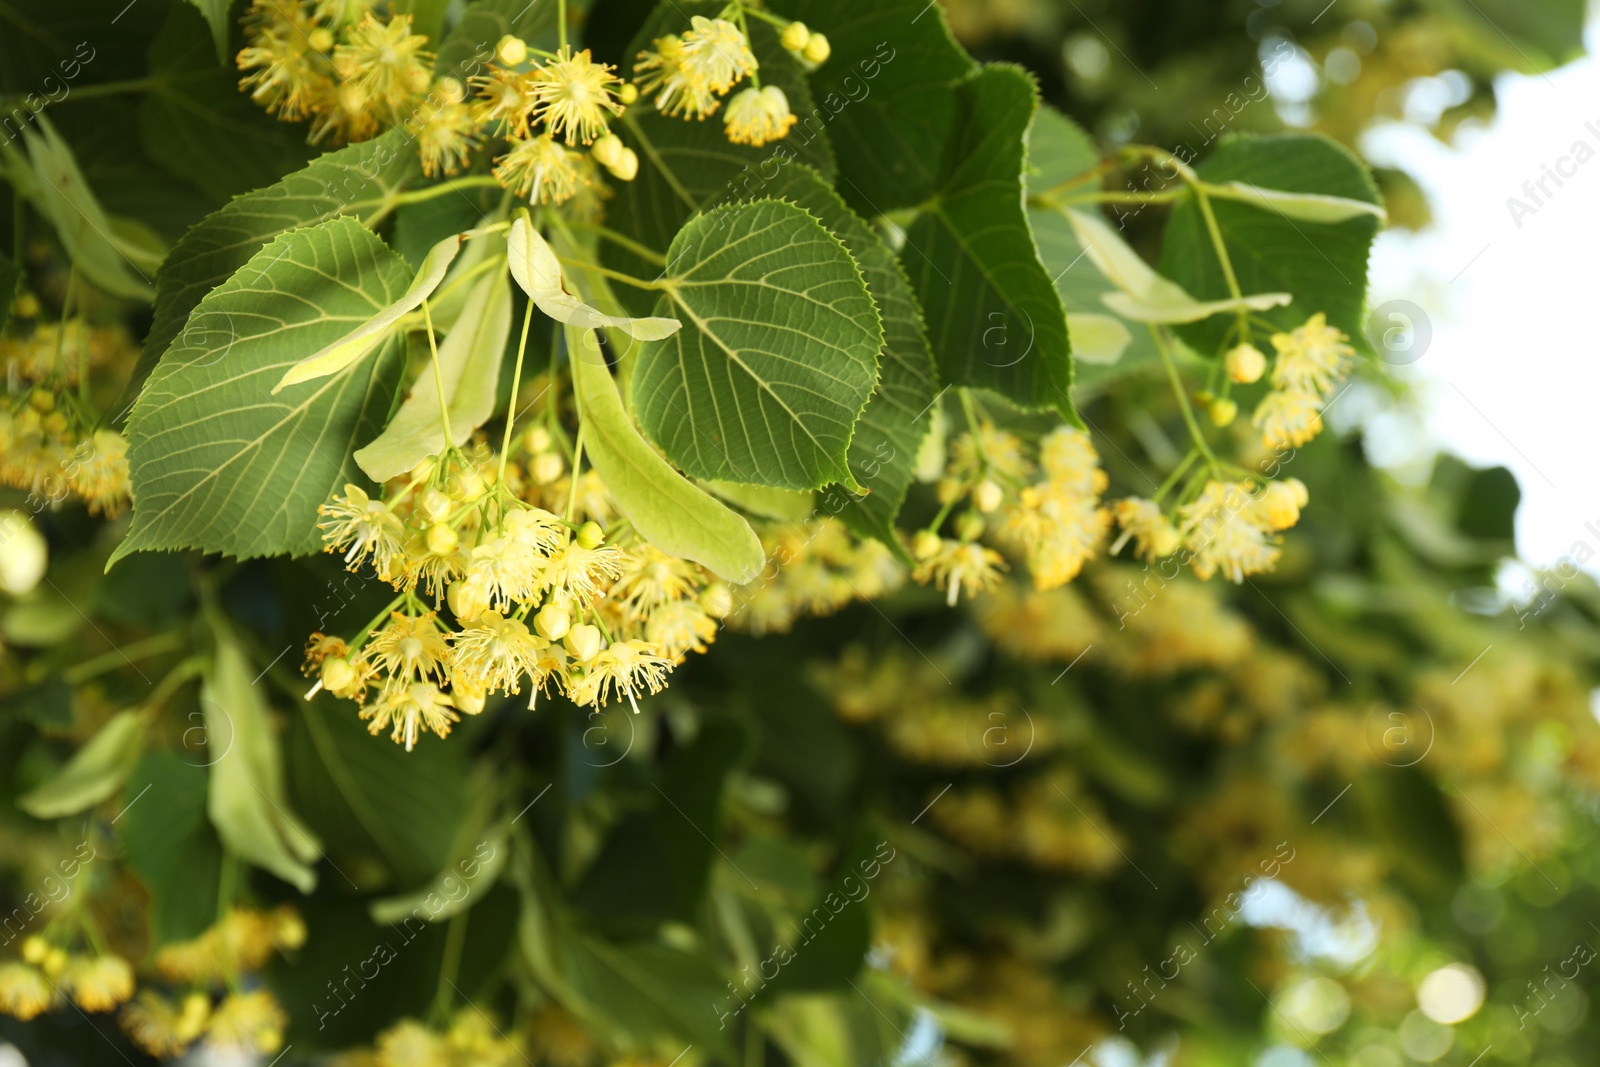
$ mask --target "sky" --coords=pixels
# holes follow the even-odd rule
[[[1434,224],[1424,232],[1388,231],[1380,237],[1372,263],[1372,302],[1376,310],[1395,300],[1396,374],[1416,379],[1423,394],[1422,442],[1400,422],[1381,423],[1368,438],[1376,461],[1400,462],[1429,442],[1478,465],[1503,464],[1516,473],[1524,495],[1517,517],[1519,555],[1538,567],[1556,564],[1582,540],[1595,555],[1587,568],[1600,574],[1600,493],[1595,492],[1600,398],[1600,272],[1593,261],[1600,238],[1600,64],[1587,57],[1546,75],[1507,75],[1497,82],[1498,111],[1491,124],[1464,128],[1448,147],[1414,124],[1395,122],[1372,129],[1362,147],[1373,161],[1401,166],[1423,185],[1434,214]],[[1429,79],[1412,93],[1407,103],[1421,112],[1450,103],[1449,80]],[[1405,318],[1419,318],[1406,304],[1420,310],[1424,328],[1408,336]],[[1596,25],[1590,24],[1589,51],[1597,51]],[[1426,346],[1413,341],[1431,329]]]

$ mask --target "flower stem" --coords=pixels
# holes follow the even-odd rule
[[[1191,407],[1178,371],[1161,331],[1152,325],[1151,330],[1157,348],[1173,388],[1181,410],[1195,446],[1211,466],[1215,467],[1218,461],[1206,441]]]
[[[578,494],[579,475],[582,458],[585,426],[580,420],[577,432],[571,470],[571,484],[569,494],[569,499],[565,517],[568,524],[573,523],[576,507],[576,498]]]
[[[577,267],[586,271],[645,290],[660,290],[667,287],[659,282],[642,280],[580,259],[559,256],[562,265]]]
[[[504,475],[510,449],[516,415],[519,389],[534,305],[531,298],[526,305],[515,365],[501,453],[497,471],[496,486],[504,485]]]
[[[430,347],[432,368],[438,396],[444,440],[441,450],[441,456],[450,452],[454,446],[453,438],[437,346],[437,341],[432,324],[429,302],[426,296],[421,303]]]

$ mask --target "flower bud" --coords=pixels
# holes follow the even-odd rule
[[[565,470],[565,464],[562,456],[553,452],[546,452],[535,457],[531,465],[530,474],[536,484],[543,485],[551,484],[560,478]]]
[[[42,414],[53,411],[56,403],[54,395],[45,389],[36,389],[30,395],[29,402],[34,409]]]
[[[431,478],[436,468],[437,458],[430,456],[418,462],[410,471],[407,476],[408,480],[415,483],[421,483]]]
[[[534,630],[540,636],[552,641],[560,640],[569,632],[571,625],[570,617],[567,612],[552,604],[545,604],[534,616]]]
[[[466,97],[465,87],[457,78],[447,76],[439,78],[435,83],[435,89],[441,101],[446,104],[458,104],[464,101]]]
[[[513,67],[521,64],[527,59],[527,45],[523,40],[513,35],[507,34],[500,39],[497,43],[495,51],[496,58],[502,66]]]
[[[1227,427],[1235,421],[1238,413],[1238,404],[1231,399],[1219,398],[1212,401],[1208,409],[1208,414],[1213,424],[1219,427]]]
[[[451,584],[447,594],[447,601],[452,612],[460,622],[471,622],[489,608],[490,596],[488,591],[481,583],[468,579],[464,579]]]
[[[481,498],[484,494],[486,488],[482,477],[475,469],[467,468],[455,474],[450,494],[454,499],[462,503],[471,503]]]
[[[37,934],[27,938],[21,947],[21,956],[25,962],[36,965],[42,962],[50,950],[50,944]]]
[[[47,950],[40,964],[40,968],[44,971],[46,975],[52,978],[58,977],[66,968],[70,961],[67,953],[59,947],[52,947]]]
[[[454,528],[447,523],[438,522],[429,527],[426,537],[426,542],[429,553],[440,556],[451,554],[459,545],[459,538]]]
[[[923,529],[917,532],[913,539],[912,546],[912,551],[915,558],[924,561],[931,559],[939,553],[944,545],[942,539],[935,531]]]
[[[969,510],[965,512],[957,519],[956,526],[957,535],[963,541],[970,542],[978,539],[984,532],[986,525],[982,517],[978,512]]]
[[[596,162],[608,169],[614,168],[619,164],[626,149],[620,138],[611,133],[606,133],[595,141],[591,149],[591,154]],[[540,451],[549,448],[547,443]]]
[[[1300,515],[1300,506],[1296,490],[1285,482],[1271,482],[1262,491],[1257,501],[1261,516],[1275,530],[1288,529],[1296,524]]]
[[[576,533],[576,541],[581,548],[591,550],[600,546],[604,541],[604,533],[599,524],[591,520],[583,524]]]
[[[14,509],[0,513],[0,589],[13,596],[22,596],[32,591],[44,577],[48,563],[48,547],[46,541],[23,512]]]
[[[184,1042],[193,1041],[204,1029],[211,1013],[212,1004],[209,996],[205,992],[196,991],[188,994],[183,1001],[178,1020],[173,1035]]]
[[[527,428],[522,434],[522,443],[524,450],[532,454],[539,454],[550,450],[554,442],[547,428],[536,425]]]
[[[639,94],[636,86],[632,82],[628,82],[621,85],[617,92],[617,96],[620,102],[625,105],[630,105],[636,102]]]
[[[814,66],[818,66],[826,62],[831,54],[831,46],[826,36],[820,33],[811,33],[801,55],[805,62]]]
[[[322,662],[320,676],[324,689],[336,695],[342,695],[356,680],[356,670],[347,659],[340,657],[330,657]]]
[[[53,411],[43,417],[42,424],[45,431],[53,435],[62,435],[67,431],[70,425],[69,421],[64,413],[60,411]]]
[[[448,517],[453,508],[453,504],[449,497],[437,489],[431,488],[423,492],[418,499],[417,507],[422,516],[431,523],[436,523],[442,521]]]
[[[632,149],[624,148],[615,166],[609,168],[610,172],[619,180],[627,182],[632,182],[637,175],[639,166],[637,154]]]
[[[977,486],[973,493],[973,501],[978,510],[986,514],[991,513],[998,509],[1003,501],[1003,491],[1000,486],[991,480],[985,480]]]
[[[307,37],[307,42],[314,51],[322,53],[328,53],[334,48],[335,40],[333,33],[325,27],[317,27]]]
[[[808,27],[803,22],[793,21],[782,31],[781,40],[782,47],[792,53],[799,53],[805,50],[812,36]]]
[[[18,317],[31,319],[37,316],[41,309],[38,299],[32,292],[22,292],[16,299],[13,306],[13,310]]]
[[[718,582],[707,587],[699,596],[699,606],[709,616],[716,619],[724,619],[731,613],[734,605],[731,589],[724,583]]]
[[[451,695],[455,707],[464,714],[476,715],[482,712],[486,702],[487,691],[481,686],[476,687],[457,677],[452,683]]]
[[[565,636],[564,645],[578,662],[586,662],[594,658],[601,649],[602,639],[600,632],[595,626],[587,624],[579,624],[571,627]]]
[[[1168,556],[1177,551],[1181,544],[1181,536],[1178,530],[1170,523],[1164,523],[1150,534],[1149,550],[1154,557],[1160,558]]]
[[[1283,479],[1282,484],[1292,492],[1294,500],[1299,507],[1303,508],[1309,503],[1309,491],[1303,482],[1297,478],[1292,478]]]
[[[1249,384],[1258,381],[1266,371],[1267,361],[1265,355],[1251,344],[1246,343],[1235,347],[1225,355],[1225,369],[1231,381],[1240,384]]]

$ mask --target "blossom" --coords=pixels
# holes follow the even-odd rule
[[[142,990],[118,1015],[119,1024],[135,1043],[151,1055],[160,1058],[171,1058],[182,1054],[202,1033],[210,1016],[211,1000],[204,993],[196,992],[186,997],[181,1007],[161,995],[149,990]]]
[[[920,565],[915,575],[919,582],[930,582],[947,590],[947,604],[953,608],[964,591],[969,598],[999,584],[1005,564],[1003,558],[998,553],[975,542],[962,542],[946,540],[941,542],[938,551]]]
[[[606,130],[607,115],[619,115],[623,109],[615,98],[613,87],[621,83],[611,66],[593,62],[589,49],[573,54],[569,48],[563,48],[555,57],[534,71],[532,77],[532,92],[534,103],[534,118],[546,122],[552,134],[563,137],[568,144],[589,144]]]
[[[1300,447],[1313,439],[1321,432],[1323,425],[1319,409],[1321,401],[1317,395],[1298,391],[1270,391],[1257,407],[1252,417],[1252,424],[1261,431],[1263,444],[1267,447],[1275,449]]]
[[[1048,479],[1052,482],[1082,494],[1097,494],[1105,490],[1107,479],[1099,467],[1099,458],[1088,433],[1069,426],[1061,426],[1044,437],[1040,444],[1040,460]]]
[[[388,581],[400,558],[404,526],[383,501],[372,500],[364,490],[353,484],[346,484],[343,494],[320,506],[318,512],[323,518],[318,524],[328,551],[345,550],[344,561],[351,570],[357,569],[369,557],[380,578]]]
[[[1271,340],[1277,354],[1272,376],[1273,385],[1280,390],[1315,395],[1324,399],[1347,370],[1355,350],[1347,344],[1348,338],[1339,330],[1327,325],[1325,314],[1319,312],[1291,333],[1274,335]]]
[[[1111,552],[1116,553],[1130,539],[1136,540],[1137,555],[1152,561],[1168,556],[1179,548],[1181,539],[1177,530],[1154,501],[1138,498],[1127,498],[1112,505],[1112,514],[1124,533],[1113,546]]]
[[[0,964],[0,1011],[23,1021],[30,1020],[54,1007],[57,1002],[57,994],[42,972],[31,966],[21,963]]]
[[[70,963],[61,978],[61,988],[70,994],[74,1002],[86,1012],[108,1012],[132,997],[135,987],[133,968],[127,961],[113,954],[94,957],[77,957]]]
[[[391,613],[388,623],[373,636],[367,651],[373,661],[392,676],[404,679],[431,676],[442,677],[449,650],[432,611],[416,617],[398,611]]]
[[[753,73],[759,65],[742,30],[735,24],[721,18],[711,19],[695,15],[691,20],[691,30],[682,37],[680,65],[691,79],[702,82],[718,95],[726,93],[733,85]]]
[[[389,125],[400,120],[427,88],[431,80],[432,55],[422,49],[427,36],[411,33],[412,17],[406,14],[396,15],[383,23],[369,12],[359,24],[349,29],[343,42],[333,52],[333,64],[345,86],[357,90],[364,96],[366,108]]]
[[[1192,566],[1199,578],[1208,579],[1219,571],[1233,582],[1240,583],[1248,575],[1270,570],[1280,556],[1280,550],[1269,536],[1274,528],[1266,523],[1255,506],[1248,482],[1226,483],[1213,480],[1207,482],[1197,500],[1179,508],[1180,520],[1179,529],[1186,546],[1193,555]]]
[[[269,1055],[281,1047],[288,1018],[274,996],[265,990],[229,994],[215,1007],[207,1032],[208,1042],[221,1047]]]
[[[641,93],[654,95],[655,107],[665,115],[701,119],[713,113],[720,107],[721,101],[700,73],[684,66],[685,51],[683,39],[674,34],[653,40],[654,49],[640,52],[634,70],[636,83]]]
[[[576,157],[547,133],[525,140],[513,138],[508,141],[511,150],[497,160],[493,174],[505,187],[537,204],[560,204],[573,196],[582,180]]]
[[[464,678],[470,683],[469,688],[519,693],[521,676],[535,674],[540,653],[549,644],[546,640],[532,633],[522,621],[488,611],[471,625],[452,635],[451,656],[451,674],[454,685]]]
[[[612,696],[625,695],[637,714],[636,691],[642,688],[653,694],[665,687],[665,674],[673,668],[671,662],[661,656],[655,646],[645,641],[619,641],[597,653],[588,663],[584,677],[573,689],[572,698],[577,704],[606,705]]]
[[[479,145],[474,133],[476,125],[471,107],[463,101],[459,83],[447,78],[440,81],[438,90],[420,105],[408,124],[408,129],[416,139],[424,173],[430,177],[454,175],[468,163],[471,151]]]
[[[786,137],[797,120],[782,89],[772,84],[759,89],[751,88],[742,91],[730,99],[724,118],[727,136],[731,143],[758,146]]]
[[[391,728],[391,741],[405,744],[407,751],[412,751],[420,731],[430,731],[442,738],[448,736],[453,723],[460,720],[450,696],[429,682],[406,682],[402,680],[388,684],[372,706],[360,712],[360,717],[368,722],[368,731],[375,736],[387,728]]]

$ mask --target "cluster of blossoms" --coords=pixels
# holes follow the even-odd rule
[[[768,525],[760,534],[769,564],[762,576],[734,591],[735,611],[728,621],[740,629],[757,634],[788,631],[800,617],[831,615],[856,600],[871,600],[895,591],[905,582],[906,570],[882,542],[855,538],[838,518],[820,517],[805,522]]]
[[[88,955],[75,954],[41,936],[31,936],[22,943],[21,960],[0,964],[0,1011],[25,1022],[62,1006],[67,1000],[84,1012],[109,1012],[128,1000],[134,993],[135,979],[132,966],[120,956],[108,953]]]
[[[1325,315],[1320,312],[1292,332],[1275,334],[1270,340],[1276,352],[1271,373],[1272,390],[1259,402],[1251,422],[1261,433],[1264,447],[1276,449],[1300,447],[1316,437],[1322,430],[1321,411],[1348,370],[1354,353],[1345,334],[1327,324]],[[1248,342],[1227,352],[1224,365],[1231,382],[1250,384],[1260,379],[1267,370],[1267,357]],[[1231,411],[1225,419],[1231,422]]]
[[[0,337],[0,361],[4,364],[12,398],[0,407],[0,484],[19,488],[57,507],[70,495],[83,500],[91,512],[115,518],[131,503],[126,441],[118,431],[97,427],[100,419],[85,401],[81,386],[92,369],[131,358],[135,347],[125,330],[92,326],[76,316],[60,322],[37,322]],[[17,301],[21,312],[37,313],[37,300],[27,293]]]
[[[403,1019],[379,1035],[371,1053],[362,1055],[357,1062],[369,1063],[374,1067],[511,1067],[529,1062],[519,1034],[504,1035],[495,1021],[475,1008],[467,1008],[457,1013],[447,1030],[435,1030],[414,1019]]]
[[[727,93],[748,76],[753,84],[728,99],[724,119],[726,134],[731,143],[758,146],[784,138],[797,121],[784,91],[776,85],[760,86],[758,72],[759,66],[742,23],[747,13],[764,17],[781,27],[781,44],[809,70],[827,61],[832,49],[825,35],[812,32],[803,22],[784,22],[766,12],[736,8],[739,24],[723,18],[692,17],[690,31],[654,39],[653,48],[640,53],[634,68],[637,85],[662,114],[700,121],[719,110]]]
[[[319,678],[313,689],[358,702],[373,734],[389,730],[392,739],[412,748],[422,731],[446,736],[460,716],[480,713],[490,693],[519,694],[527,684],[532,708],[540,692],[558,691],[582,706],[599,706],[624,697],[637,710],[637,696],[660,692],[669,672],[692,652],[704,652],[733,604],[729,590],[694,563],[655,550],[623,526],[619,540],[609,544],[600,523],[613,517],[615,508],[594,472],[563,478],[550,431],[540,426],[522,435],[529,476],[516,466],[502,468],[486,448],[425,462],[407,478],[394,480],[380,500],[351,485],[322,508],[325,543],[354,570],[366,565],[401,594],[352,640],[314,634],[307,649],[306,672]],[[564,500],[567,519],[542,505]]]
[[[944,588],[952,607],[964,591],[970,597],[1000,584],[1004,558],[979,540],[992,526],[996,540],[1024,558],[1036,589],[1052,589],[1071,581],[1095,554],[1110,525],[1110,514],[1099,502],[1108,482],[1087,432],[1063,425],[1040,440],[1036,459],[1018,436],[985,424],[953,441],[947,473],[937,487],[943,508],[935,522],[915,535],[911,550],[918,562],[915,579]],[[955,539],[942,537],[938,531],[948,514],[965,499],[971,504],[955,521]]]
[[[311,143],[358,142],[400,125],[415,139],[424,172],[431,177],[456,174],[471,163],[473,153],[489,143],[504,142],[504,151],[493,154],[493,174],[502,186],[536,204],[560,204],[587,195],[597,202],[607,196],[600,170],[623,182],[636,178],[640,159],[609,127],[644,92],[664,114],[702,118],[719,109],[723,95],[748,76],[754,85],[731,98],[725,115],[728,137],[736,143],[759,145],[784,137],[796,121],[781,88],[755,85],[758,65],[745,31],[729,19],[694,17],[690,31],[657,39],[636,65],[637,85],[623,81],[611,66],[593,61],[590,50],[545,52],[510,34],[499,40],[483,72],[465,79],[433,72],[435,56],[425,49],[427,37],[413,33],[411,15],[377,16],[375,0],[253,0],[245,19],[248,42],[237,57],[242,89],[267,111],[285,121],[309,121]],[[808,68],[825,61],[831,49],[823,35],[763,12],[750,12],[783,26],[782,43]]]
[[[1207,580],[1219,573],[1237,584],[1249,575],[1272,570],[1281,554],[1279,533],[1295,525],[1309,498],[1305,485],[1296,478],[1263,482],[1206,480],[1192,500],[1176,507],[1176,524],[1154,500],[1131,498],[1116,502],[1112,510],[1123,533],[1113,548],[1119,549],[1131,539],[1137,555],[1152,562],[1178,553],[1200,579]]]

